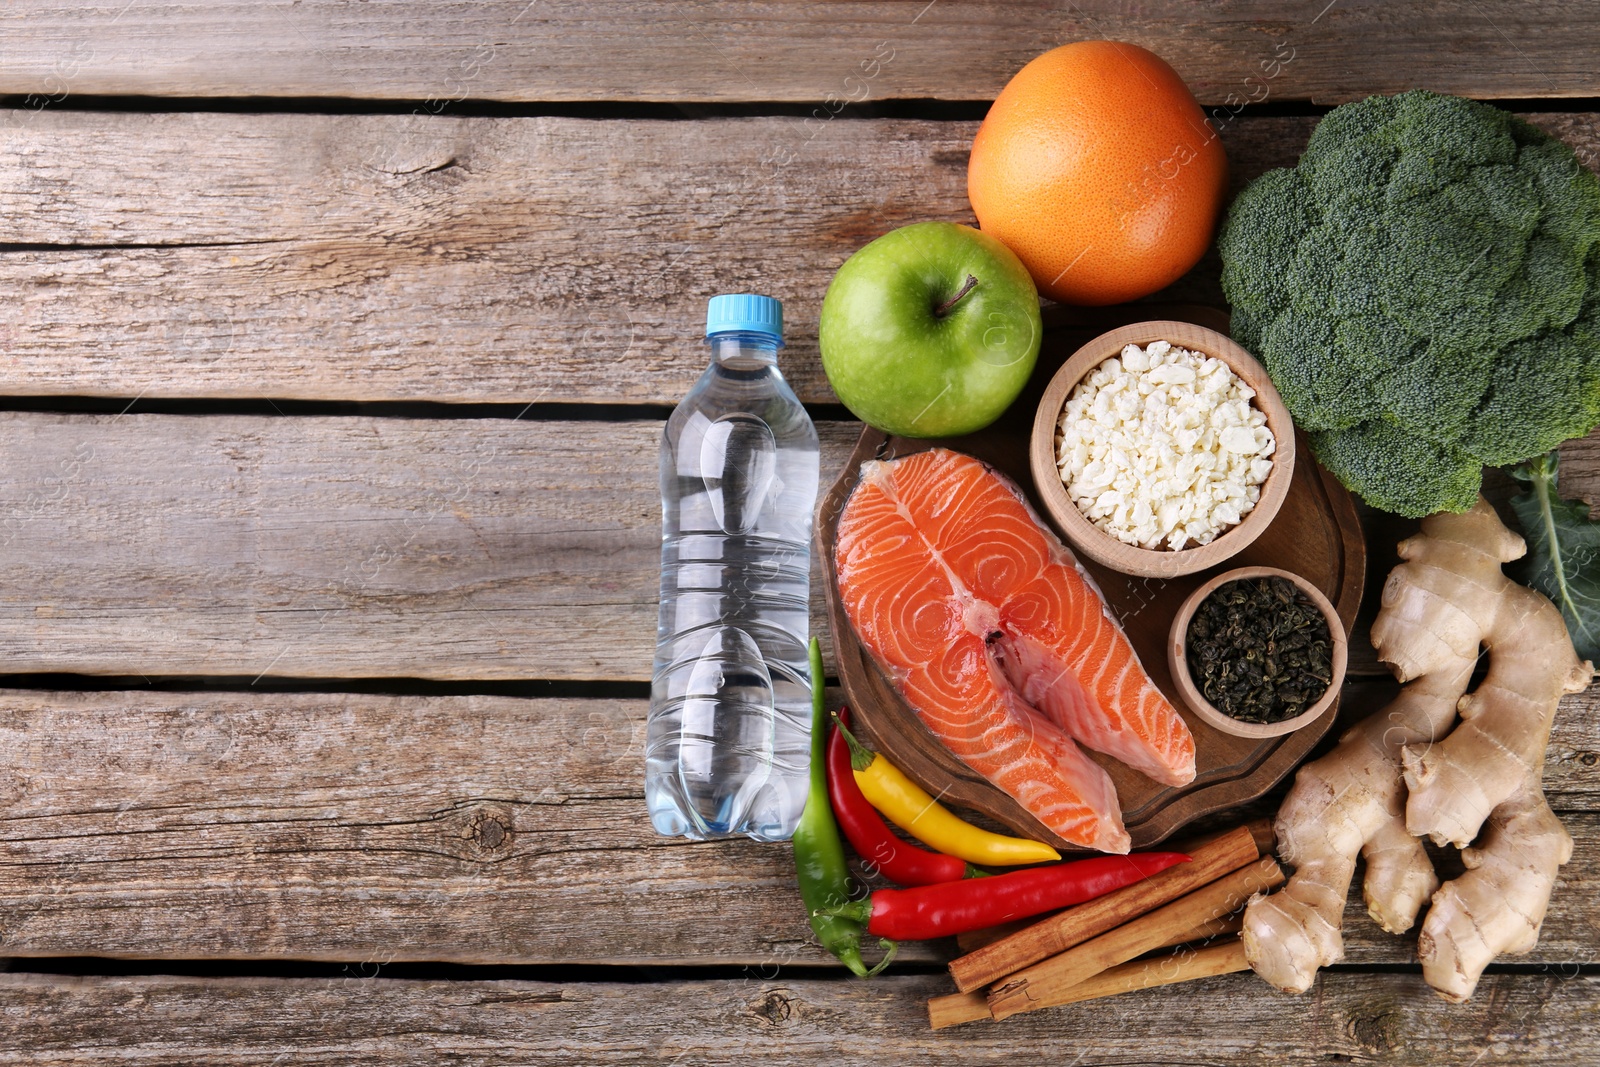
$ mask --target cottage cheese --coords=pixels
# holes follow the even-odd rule
[[[1255,394],[1222,360],[1156,340],[1144,348],[1131,344],[1093,370],[1075,388],[1062,411],[1057,459],[1061,477],[1075,505],[1096,525],[1122,542],[1148,549],[1177,549],[1208,543],[1244,518],[1256,505],[1261,487],[1271,470],[1276,443],[1262,412],[1250,403]]]

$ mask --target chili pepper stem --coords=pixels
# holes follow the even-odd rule
[[[896,956],[899,942],[885,938],[879,938],[879,945],[885,954],[878,964],[859,977],[868,978],[875,977],[887,968]]]
[[[991,873],[978,868],[967,862],[964,878],[979,878],[992,877]]]
[[[869,971],[856,946],[848,945],[834,950],[835,956],[857,977],[865,978],[871,976],[876,971]]]
[[[868,923],[872,914],[872,903],[870,897],[860,900],[829,908],[819,909],[812,914],[823,917],[845,919],[860,923],[864,925]]]
[[[845,740],[850,750],[852,769],[856,771],[864,771],[868,769],[877,757],[876,753],[862,745],[849,729],[845,726],[836,711],[832,717],[837,728]]]

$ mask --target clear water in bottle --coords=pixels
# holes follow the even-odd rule
[[[805,804],[809,758],[810,706],[807,653],[811,529],[818,482],[818,441],[813,424],[776,366],[781,339],[781,307],[773,298],[739,294],[713,298],[707,314],[711,364],[665,425],[661,451],[663,530],[660,608],[646,749],[646,800],[654,827],[660,834],[701,839],[745,834],[760,841],[790,838]]]

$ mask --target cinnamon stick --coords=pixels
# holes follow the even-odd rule
[[[1060,1003],[1071,988],[1093,976],[1170,941],[1172,937],[1213,918],[1227,915],[1246,901],[1252,894],[1281,885],[1286,877],[1275,859],[1267,856],[1177,900],[1065,952],[1013,974],[989,993],[988,1003],[995,1020]]]
[[[950,962],[949,969],[959,991],[971,992],[1033,964],[1056,955],[1210,883],[1256,860],[1261,854],[1251,825],[1243,825],[1194,847],[1190,862],[1179,864],[1138,883],[1052,916]]]
[[[992,1019],[986,994],[978,991],[969,993],[956,993],[928,999],[929,1022],[934,1030],[969,1022]],[[1237,934],[1242,927],[1242,916],[1231,916],[1208,921],[1176,937],[1163,948],[1203,941],[1218,937]],[[1138,970],[1146,961],[1137,961],[1111,970],[1106,975],[1127,968]],[[1167,983],[1151,981],[1151,985]]]
[[[1015,920],[995,926],[967,932],[957,935],[956,940],[958,948],[964,953],[970,953],[1018,932],[1039,921],[1036,917],[1031,919]],[[1183,942],[1201,940],[1220,932],[1228,920],[1219,920],[1189,937],[1184,937]]]
[[[1053,912],[1046,916],[1017,920],[978,930],[970,931],[957,935],[956,941],[961,954],[966,955],[999,941],[1032,925],[1060,914]],[[1259,855],[1269,854],[1275,846],[1275,834],[1271,820],[1262,818],[1244,824],[1255,840]],[[1193,855],[1197,851],[1230,831],[1217,831],[1165,847]]]
[[[1261,817],[1239,825],[1250,831],[1256,843],[1259,854],[1264,855],[1271,853],[1275,849],[1276,835],[1272,818]],[[1182,852],[1192,853],[1196,850],[1240,828],[1236,826],[1227,830],[1215,830],[1195,837],[1185,838],[1168,846]]]
[[[927,1005],[931,1029],[937,1030],[969,1022],[992,1019],[986,995],[982,990],[968,993],[959,992],[930,998]]]
[[[1209,920],[1158,947],[1167,948],[1199,942],[1209,942],[1216,939],[1239,933],[1243,926],[1243,915],[1238,913]]]
[[[1269,819],[1264,818],[1253,820],[1243,825],[1253,833],[1260,854],[1265,855],[1272,854],[1276,846],[1276,832],[1274,822]]]
[[[1043,920],[1039,918],[1028,919],[1015,920],[991,927],[967,932],[957,935],[957,946],[964,956],[1002,940]],[[1060,912],[1052,912],[1047,918],[1056,916]]]
[[[1197,949],[1188,949],[1162,956],[1118,965],[1088,979],[1065,991],[1052,1005],[1074,1003],[1249,969],[1243,943],[1237,936],[1226,940]]]

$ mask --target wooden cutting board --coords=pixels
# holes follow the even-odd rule
[[[1188,786],[1172,787],[1157,783],[1108,757],[1091,753],[1115,782],[1134,849],[1149,848],[1199,816],[1249,801],[1265,793],[1300,763],[1333,724],[1338,702],[1314,723],[1289,735],[1261,740],[1239,738],[1216,731],[1182,705],[1167,669],[1165,644],[1173,615],[1186,596],[1213,574],[1236,566],[1269,565],[1294,571],[1317,585],[1334,604],[1348,634],[1354,624],[1364,582],[1365,544],[1351,495],[1313,460],[1302,440],[1290,492],[1275,520],[1254,544],[1217,568],[1169,580],[1131,577],[1085,560],[1154,682],[1182,712],[1195,737],[1197,776]],[[833,553],[838,517],[866,459],[900,457],[933,447],[948,447],[981,458],[1020,484],[1041,516],[1029,469],[1028,444],[1034,413],[1045,384],[1069,354],[1096,334],[1130,322],[1165,318],[1191,321],[1226,333],[1228,316],[1214,309],[1187,305],[1143,305],[1105,309],[1050,309],[1042,351],[1029,386],[1000,420],[986,430],[959,438],[924,440],[898,438],[867,427],[820,507],[816,533],[842,685],[863,738],[937,798],[988,815],[1021,835],[1066,845],[1019,805],[959,761],[932,735],[861,646],[840,604]]]

